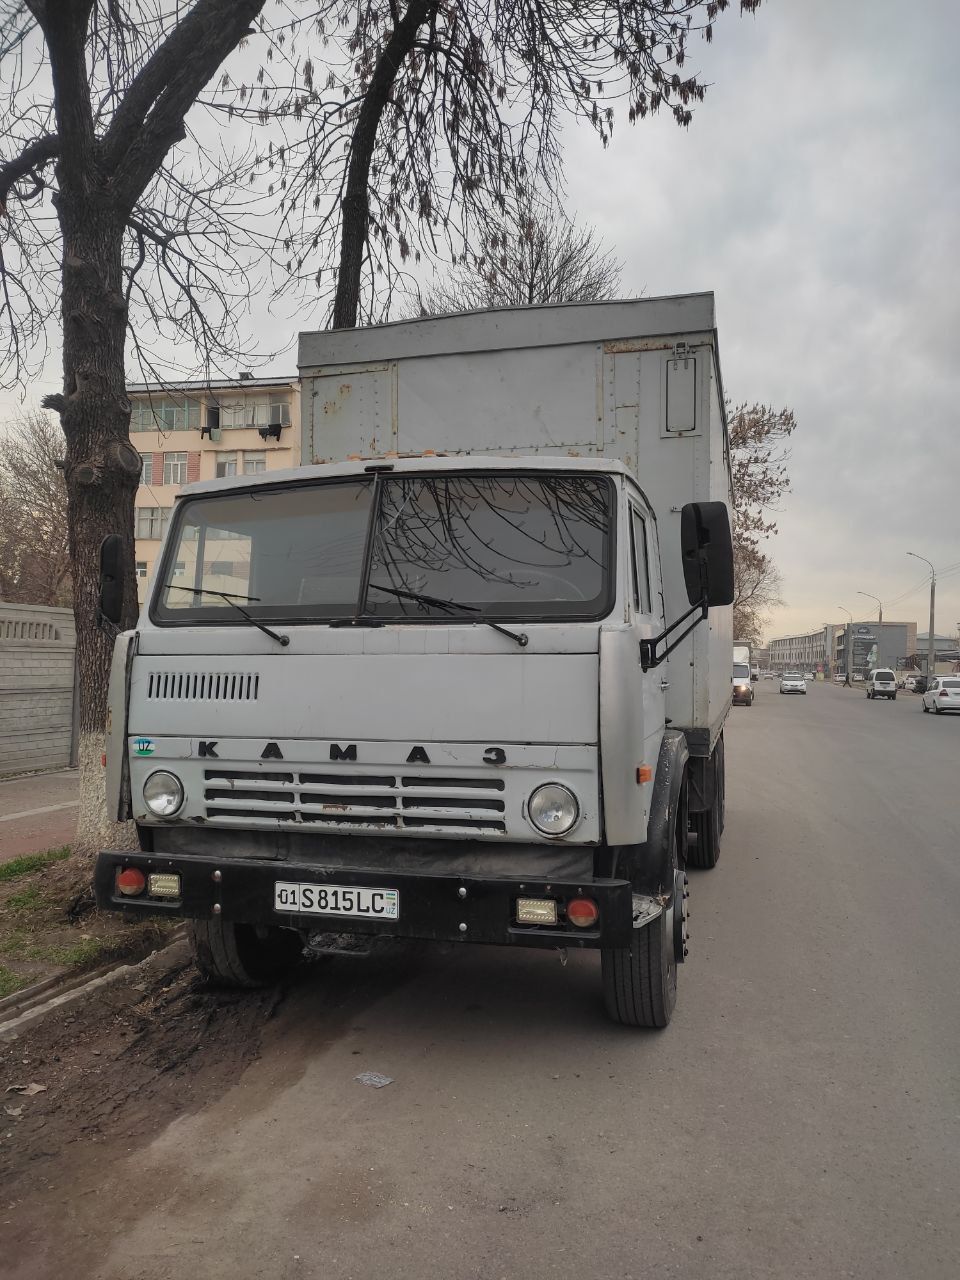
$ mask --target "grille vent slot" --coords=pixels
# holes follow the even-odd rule
[[[172,672],[152,671],[148,673],[147,700],[247,702],[258,700],[260,673],[244,672],[176,671]]]
[[[438,833],[463,832],[505,835],[506,831],[504,781],[495,777],[440,777],[327,771],[314,773],[314,769],[293,772],[246,770],[231,764],[224,767],[213,764],[204,770],[206,820],[222,825],[241,824],[250,826],[307,825],[315,829],[428,830]]]

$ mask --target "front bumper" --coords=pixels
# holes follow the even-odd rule
[[[548,880],[501,876],[427,874],[344,867],[326,868],[299,862],[251,859],[234,861],[189,855],[106,851],[98,856],[95,874],[95,891],[98,908],[119,911],[130,918],[158,915],[205,920],[217,916],[226,921],[318,931],[360,933],[444,941],[460,941],[536,947],[627,947],[636,922],[650,906],[647,898],[635,898],[628,879]],[[293,881],[307,884],[396,889],[400,899],[400,918],[394,921],[274,911],[274,882]],[[553,898],[563,902],[577,896],[591,897],[601,911],[596,926],[582,930],[563,922],[555,926],[529,926],[516,923],[516,898]],[[181,898],[174,900],[123,897],[115,888],[117,870],[134,867],[145,873],[175,873],[181,877]]]

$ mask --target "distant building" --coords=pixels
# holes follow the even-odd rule
[[[826,624],[818,630],[775,638],[770,641],[770,668],[779,672],[787,670],[822,671],[829,675],[837,672],[846,673],[848,645],[851,651],[851,672],[864,673],[872,667],[887,666],[895,669],[918,650],[917,624],[913,622],[885,622],[881,625],[875,622],[844,624]]]
[[[851,674],[865,674],[875,667],[903,668],[917,651],[917,624],[913,622],[885,622],[881,625],[874,621],[849,623],[835,628],[833,639],[833,671],[846,673],[848,669],[848,645],[850,650],[849,669]]]
[[[234,380],[127,385],[131,405],[131,442],[141,455],[142,469],[136,504],[135,529],[138,596],[142,603],[177,491],[186,483],[234,475],[255,474],[297,466],[300,460],[299,378],[295,377],[254,378],[245,374]]]
[[[827,658],[826,643],[826,628],[815,631],[773,638],[769,643],[770,669],[779,672],[790,670],[814,671],[824,666]]]
[[[960,635],[948,636],[935,633],[934,637],[935,653],[935,674],[948,674],[960,671]],[[929,631],[916,636],[916,656],[911,665],[918,670],[926,672],[928,656],[928,641]]]

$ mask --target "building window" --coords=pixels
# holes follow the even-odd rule
[[[185,562],[181,561],[177,561],[174,566],[173,573],[173,578],[185,576]]]
[[[166,486],[170,484],[181,485],[187,482],[187,452],[182,452],[164,453],[164,461],[163,482]]]
[[[153,457],[152,453],[141,453],[141,472],[140,483],[146,485],[151,485],[153,482]]]
[[[290,401],[288,396],[268,396],[240,398],[220,401],[219,425],[224,428],[233,429],[258,427],[272,425],[290,425]]]
[[[200,402],[184,397],[152,396],[134,400],[132,404],[130,430],[134,432],[145,431],[167,431],[200,429]]]
[[[159,539],[164,534],[170,513],[168,509],[153,506],[149,507],[138,508],[136,512],[136,538],[141,539]]]
[[[233,476],[237,476],[237,452],[219,452],[216,456],[216,477],[221,478]]]
[[[264,451],[245,451],[243,455],[243,475],[254,475],[266,472],[266,455]]]
[[[218,576],[232,577],[234,570],[234,563],[231,561],[210,561],[207,570],[211,575]]]
[[[138,579],[146,579],[147,575],[147,562],[143,561],[136,561],[136,575]]]

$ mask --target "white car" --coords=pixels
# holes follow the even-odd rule
[[[960,712],[960,676],[937,676],[931,680],[926,691],[921,696],[922,709],[925,713],[932,710],[937,714],[949,711]]]
[[[781,677],[779,690],[780,694],[791,693],[799,693],[805,695],[807,691],[806,682],[802,674],[798,672],[787,672]]]

